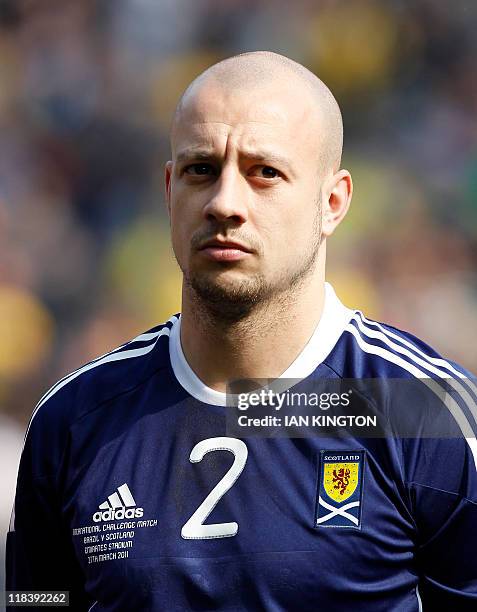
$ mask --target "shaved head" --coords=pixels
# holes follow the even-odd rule
[[[349,171],[340,169],[343,133],[340,109],[329,89],[305,67],[283,56],[269,52],[255,52],[235,56],[213,65],[194,80],[184,93],[176,109],[171,132],[172,159],[167,162],[165,172],[166,194],[174,253],[184,275],[184,295],[196,304],[201,304],[215,321],[222,320],[226,324],[248,318],[258,308],[283,308],[308,286],[324,281],[325,242],[346,213],[350,201],[352,185]]]
[[[316,128],[316,137],[319,148],[319,163],[323,171],[331,169],[335,172],[340,168],[343,143],[343,128],[341,112],[337,102],[330,90],[316,75],[300,64],[284,56],[271,52],[259,51],[240,54],[226,59],[210,67],[198,76],[189,86],[180,99],[173,118],[171,137],[173,144],[176,126],[184,112],[202,90],[207,87],[218,90],[226,90],[230,95],[237,96],[255,90],[260,91],[272,88],[276,90],[293,91],[296,97],[297,104],[309,104],[316,120],[311,122],[310,129]]]

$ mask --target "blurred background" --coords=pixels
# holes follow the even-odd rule
[[[0,468],[0,527],[2,534],[11,508],[20,446],[27,420],[42,392],[67,372],[161,322],[180,309],[180,277],[171,252],[163,193],[163,164],[169,158],[168,127],[177,98],[196,75],[215,61],[242,51],[264,49],[278,51],[306,65],[329,85],[342,107],[345,126],[344,166],[352,172],[356,188],[351,213],[330,244],[328,277],[347,306],[360,308],[369,316],[415,333],[447,356],[477,371],[477,269],[477,3],[472,0],[320,0],[0,0]],[[0,543],[0,585],[3,569],[3,534]]]

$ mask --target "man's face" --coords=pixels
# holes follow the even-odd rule
[[[320,240],[320,202],[319,149],[317,119],[309,100],[283,87],[263,86],[253,92],[229,94],[217,85],[206,84],[201,86],[182,110],[174,128],[172,143],[173,161],[166,166],[166,187],[171,226],[173,248],[186,282],[206,301],[220,305],[226,311],[229,307],[236,315],[257,303],[281,294],[292,288],[314,268]]]

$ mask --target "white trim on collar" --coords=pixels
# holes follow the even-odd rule
[[[344,306],[339,299],[329,283],[325,283],[325,297],[323,313],[313,334],[301,352],[291,365],[281,374],[280,378],[296,379],[304,379],[312,373],[328,355],[338,340],[355,311]],[[170,334],[169,349],[172,368],[179,383],[188,393],[203,403],[219,406],[227,406],[227,395],[211,388],[204,384],[190,367],[183,353],[180,338],[180,326],[181,322],[180,317],[174,323]]]

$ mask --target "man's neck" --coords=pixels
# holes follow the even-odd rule
[[[301,352],[311,337],[322,315],[325,295],[324,278],[320,276],[299,290],[272,302],[256,307],[245,319],[231,323],[225,323],[205,314],[194,302],[193,297],[185,290],[183,294],[183,307],[181,317],[181,343],[185,357],[190,366],[203,383],[215,390],[225,392],[228,382],[239,379],[260,378],[277,378],[289,367]]]

